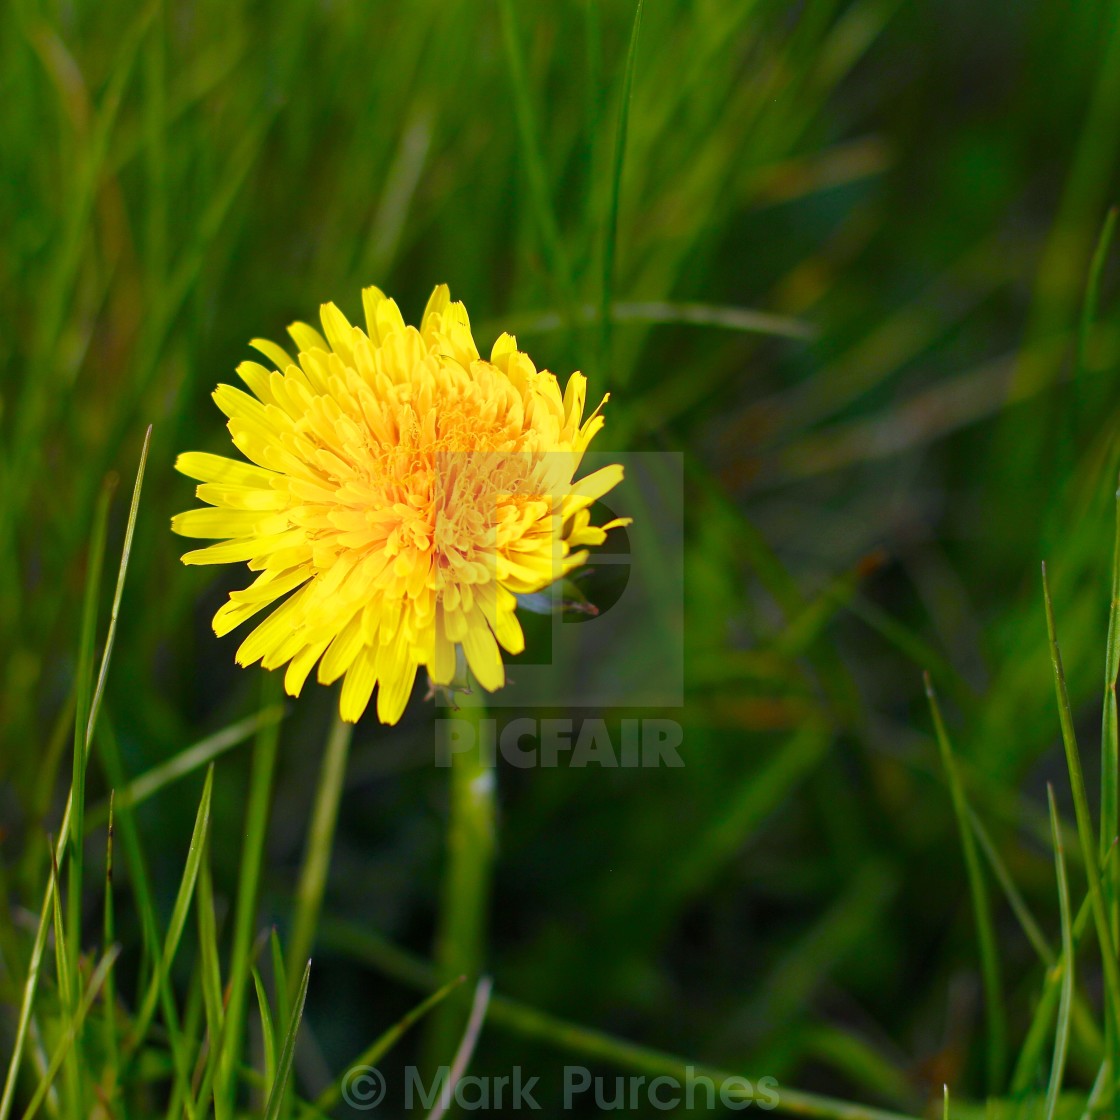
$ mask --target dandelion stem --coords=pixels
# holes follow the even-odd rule
[[[448,1062],[465,1028],[470,1004],[470,993],[483,967],[487,912],[494,849],[495,785],[493,767],[483,748],[482,731],[486,709],[478,691],[464,697],[459,717],[473,725],[475,748],[451,755],[449,819],[447,826],[447,860],[435,950],[436,965],[441,977],[449,979],[463,974],[470,987],[449,997],[432,1016],[426,1043],[429,1068]]]

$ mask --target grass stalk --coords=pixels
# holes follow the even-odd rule
[[[740,1075],[635,1043],[540,1010],[514,998],[494,993],[489,1000],[487,1021],[524,1039],[538,1041],[587,1060],[653,1076],[665,1075],[684,1082],[690,1077],[710,1077],[717,1085]],[[441,983],[439,969],[354,924],[334,922],[324,923],[324,941],[404,984],[421,989],[434,989]],[[916,1120],[913,1116],[847,1101],[811,1092],[782,1087],[775,1112],[824,1120]]]
[[[106,1058],[106,1068],[101,1081],[103,1089],[111,1101],[112,1090],[116,1087],[120,1062],[120,1047],[117,1026],[117,993],[114,973],[111,969],[106,976],[104,988],[103,1031],[103,1045]],[[105,872],[102,941],[105,951],[115,944],[116,937],[116,925],[113,888],[114,830],[113,800],[111,795],[106,842],[106,867]]]
[[[289,995],[294,1000],[314,944],[328,876],[340,803],[343,790],[352,735],[352,725],[343,721],[336,708],[328,736],[296,894],[296,904],[291,940],[288,948],[287,981]]]
[[[1099,833],[1099,856],[1102,867],[1102,885],[1114,945],[1120,944],[1120,884],[1115,860],[1109,868],[1106,863],[1120,829],[1120,724],[1117,707],[1117,679],[1120,674],[1120,487],[1116,499],[1113,557],[1107,638],[1101,738],[1101,815]],[[1089,336],[1099,297],[1100,275],[1115,226],[1117,211],[1113,207],[1106,221],[1090,271],[1078,351],[1078,368],[1082,368],[1086,360]],[[1120,1041],[1112,1038],[1113,1023],[1106,1020],[1109,1053],[1120,1057]],[[1120,1023],[1120,1008],[1117,1008],[1117,1023]]]
[[[95,969],[73,1017],[66,1026],[57,1045],[46,1073],[40,1080],[35,1093],[23,1115],[24,1120],[32,1120],[43,1103],[63,1062],[74,1046],[78,1033],[119,954],[119,948],[113,947],[103,957]]]
[[[1109,1041],[1109,1059],[1113,1068],[1118,1068],[1118,1045],[1117,1018],[1120,1013],[1120,966],[1117,961],[1097,853],[1098,845],[1094,832],[1059,645],[1057,638],[1053,607],[1046,567],[1042,564],[1042,577],[1047,628],[1060,723],[1073,797],[1077,826],[1104,971],[1106,1015],[1106,1036]]]
[[[230,961],[230,984],[219,1087],[215,1096],[224,1096],[228,1111],[232,1112],[237,1088],[236,1068],[242,1043],[245,1009],[252,959],[261,875],[266,851],[267,833],[279,737],[279,723],[273,721],[261,723],[255,738],[238,887],[233,939]],[[279,679],[273,674],[265,674],[262,687],[262,711],[266,711],[278,697]]]
[[[610,191],[604,231],[600,304],[599,368],[605,376],[609,376],[612,330],[612,305],[614,297],[614,280],[622,183],[634,73],[636,68],[637,50],[644,0],[638,0],[634,14],[621,93],[610,184]]]
[[[1116,497],[1114,547],[1106,656],[1104,697],[1102,719],[1101,804],[1099,857],[1103,865],[1120,831],[1120,733],[1118,729],[1117,680],[1120,675],[1120,488]],[[1112,931],[1114,939],[1120,937],[1117,915],[1117,865],[1113,864],[1110,874],[1105,876],[1104,888],[1112,913]]]
[[[98,603],[106,542],[109,507],[116,481],[110,480],[103,486],[96,510],[90,548],[76,677],[76,699],[73,735],[73,759],[71,793],[70,857],[67,902],[67,938],[70,948],[69,975],[74,989],[68,996],[77,1004],[78,964],[81,942],[81,909],[84,865],[84,825],[87,758],[87,727],[92,705],[94,647],[96,638]]]
[[[938,745],[948,782],[962,848],[973,906],[980,952],[988,1026],[987,1073],[989,1093],[995,1094],[1001,1086],[1005,1075],[1007,1058],[1007,1025],[1003,1001],[998,948],[989,896],[978,853],[970,817],[970,810],[929,673],[925,677],[925,688],[932,715]]]
[[[576,303],[570,265],[558,222],[549,184],[553,177],[545,160],[540,141],[540,132],[535,116],[513,0],[501,0],[500,10],[503,40],[512,90],[514,112],[533,209],[550,275],[555,281],[561,301],[570,319]]]
[[[435,1107],[429,1115],[428,1120],[441,1120],[448,1110],[456,1087],[466,1072],[478,1041],[487,1014],[492,987],[492,978],[484,977],[477,982],[467,1023],[451,1064],[444,1089]]]
[[[442,986],[420,1003],[380,1036],[367,1048],[347,1065],[347,1071],[365,1067],[377,1067],[381,1059],[392,1049],[408,1030],[442,1002],[463,983],[464,977],[459,977]],[[315,1110],[328,1115],[342,1099],[346,1078],[345,1074],[321,1093],[315,1102]]]
[[[294,1001],[283,1045],[277,1063],[276,1075],[271,1088],[265,1112],[265,1120],[279,1120],[285,1098],[294,1057],[296,1039],[306,1000],[311,970],[311,961],[307,960],[294,993]]]
[[[50,917],[55,908],[58,871],[69,845],[75,800],[72,786],[52,858],[55,862],[55,872],[48,880],[22,994],[13,1047],[0,1104],[0,1120],[8,1120],[14,1103],[16,1085],[27,1039],[47,937],[51,924]],[[99,582],[105,542],[110,490],[105,487],[94,520],[76,680],[76,696],[89,695],[94,640],[92,616],[96,605],[96,586]],[[88,743],[81,735],[86,725],[85,715],[89,704],[88,698],[84,705],[79,699],[75,714],[75,773],[80,769],[84,778],[85,760]],[[80,924],[80,909],[71,917],[72,927]],[[71,893],[80,883],[80,870],[76,881],[70,878]],[[77,952],[75,948],[72,968],[77,972]],[[72,910],[80,904],[80,896],[76,895]],[[67,999],[73,993],[63,993]]]
[[[1047,1093],[1044,1120],[1054,1120],[1063,1078],[1071,1028],[1071,1014],[1073,1002],[1075,965],[1069,895],[1060,822],[1052,786],[1048,785],[1048,798],[1052,829],[1056,875],[1059,898],[1062,944],[1063,948],[1061,990],[1057,1021],[1055,1043],[1050,1077]]]

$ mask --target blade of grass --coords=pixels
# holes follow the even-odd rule
[[[905,1102],[913,1097],[913,1088],[905,1071],[889,1060],[866,1040],[849,1030],[827,1025],[819,1025],[802,1032],[801,1036],[805,1056],[810,1060],[819,1059],[841,1074],[853,1085],[874,1094],[879,1098],[893,1102]]]
[[[540,134],[535,118],[513,0],[501,0],[500,9],[503,41],[510,80],[515,119],[529,184],[531,201],[551,279],[570,320],[576,302],[570,267],[557,220],[549,186],[551,176],[541,149]]]
[[[440,1120],[449,1109],[455,1089],[464,1075],[472,1057],[488,1010],[493,984],[490,977],[482,977],[476,986],[469,1016],[463,1035],[455,1054],[442,1092],[437,1103],[428,1116],[428,1120]]]
[[[1109,210],[1099,236],[1091,261],[1079,325],[1078,346],[1075,370],[1079,374],[1085,369],[1087,360],[1091,332],[1098,313],[1101,278],[1115,231],[1118,215],[1120,208],[1113,206]]]
[[[702,1076],[710,1078],[718,1084],[741,1075],[688,1061],[681,1057],[659,1051],[566,1020],[512,998],[495,994],[490,999],[487,1021],[525,1039],[539,1040],[568,1053],[640,1073],[669,1076],[683,1081]],[[442,981],[437,968],[362,927],[332,919],[323,923],[323,942],[403,984],[422,989],[433,989]],[[822,1120],[915,1120],[907,1115],[804,1091],[782,1087],[775,1111]]]
[[[1109,873],[1103,869],[1104,862],[1113,848],[1120,825],[1120,734],[1118,730],[1117,679],[1120,674],[1120,489],[1117,490],[1114,520],[1114,541],[1109,616],[1106,646],[1105,682],[1102,715],[1101,746],[1101,814],[1099,834],[1099,853],[1102,864],[1102,885],[1114,945],[1120,941],[1120,892],[1115,864]],[[1113,207],[1106,221],[1092,262],[1082,317],[1077,363],[1079,372],[1084,365],[1090,329],[1096,314],[1100,277],[1118,213]],[[1110,1037],[1108,1053],[1120,1056],[1120,1042],[1113,1043]],[[1106,1022],[1106,1035],[1112,1030]],[[1120,1008],[1116,1016],[1120,1022]]]
[[[226,752],[281,721],[286,713],[281,705],[275,705],[234,723],[186,748],[165,762],[151,769],[117,790],[116,803],[118,811],[125,807],[134,809],[164,789],[209,764]],[[88,815],[89,828],[100,826],[107,820],[108,802],[93,806]]]
[[[975,696],[951,662],[890,613],[857,592],[845,605],[847,611],[886,641],[893,645],[917,667],[927,669],[937,677],[944,690],[947,686],[953,699],[966,708],[975,701]]]
[[[969,805],[968,810],[969,824],[990,866],[1025,934],[1043,963],[1048,967],[1053,967],[1056,961],[1055,953],[1042,931],[1029,907],[1015,883],[987,830],[974,810]]]
[[[987,1072],[988,1092],[994,1096],[1001,1088],[1006,1069],[1007,1055],[1007,1022],[1003,1004],[998,945],[993,923],[990,899],[976,849],[975,840],[969,818],[970,810],[930,676],[926,672],[924,680],[939,749],[949,785],[954,814],[956,818],[972,900],[980,952],[988,1025]]]
[[[1073,796],[1078,833],[1104,970],[1106,1001],[1106,1036],[1110,1042],[1109,1061],[1117,1069],[1120,1034],[1117,1030],[1117,1018],[1120,1013],[1120,975],[1102,883],[1097,851],[1071,709],[1058,640],[1045,562],[1042,566],[1043,590],[1047,629],[1062,737]]]
[[[380,1036],[365,1050],[347,1065],[347,1071],[362,1067],[376,1067],[382,1058],[392,1049],[408,1030],[438,1005],[464,982],[465,977],[459,977],[444,985],[414,1008]],[[341,1100],[347,1074],[345,1074],[321,1093],[315,1102],[315,1108],[322,1113],[329,1113]]]
[[[234,1105],[237,1088],[236,1067],[242,1042],[248,976],[251,964],[261,873],[264,860],[273,782],[279,737],[279,724],[274,720],[259,727],[255,738],[238,887],[233,940],[230,959],[230,989],[226,1018],[227,1024],[217,1096],[223,1096],[231,1112]],[[278,695],[280,679],[272,674],[264,674],[261,699],[266,705]]]
[[[13,1047],[0,1104],[0,1120],[8,1120],[14,1103],[15,1087],[26,1043],[52,911],[55,901],[56,875],[52,875],[48,880],[21,1000]],[[75,679],[75,694],[80,697],[84,690],[87,698],[92,667],[94,634],[91,618],[96,600],[96,584],[99,580],[105,543],[110,491],[106,485],[103,490],[94,517],[87,575],[86,605],[83,611],[82,635]],[[56,873],[69,846],[74,798],[72,787],[60,829],[56,847],[52,852]],[[85,706],[80,701],[76,704],[75,725],[75,770],[83,767],[88,742],[82,741],[79,746],[80,732],[85,726]],[[77,971],[76,951],[73,968]]]
[[[269,939],[270,954],[273,973],[274,994],[277,1012],[277,1021],[283,1023],[288,1021],[290,1004],[286,982],[286,974],[280,942],[275,928],[272,928]]]
[[[154,894],[134,816],[130,807],[114,801],[114,823],[118,824],[126,858],[135,905],[140,921],[143,950],[138,988],[143,989],[153,976],[161,985],[160,998],[164,1009],[173,1069],[176,1079],[173,1095],[178,1115],[185,1106],[181,1102],[190,1101],[188,1041],[191,1031],[178,1029],[169,977],[159,971],[162,941],[154,901]],[[115,789],[124,785],[124,774],[119,750],[111,720],[106,716],[101,719],[97,733],[98,751],[110,787]],[[122,1057],[127,1059],[131,1053],[126,1043],[121,1049]],[[121,1069],[128,1068],[126,1060]]]
[[[380,200],[362,257],[359,275],[377,277],[388,273],[397,256],[418,188],[421,184],[433,137],[433,122],[430,107],[421,105],[414,108],[403,126],[395,155],[387,173]]]
[[[1053,967],[1047,970],[1042,991],[1025,1039],[1016,1062],[1010,1091],[1013,1096],[1025,1094],[1032,1085],[1046,1045],[1049,1028],[1059,1002],[1063,974],[1060,956]],[[1080,999],[1074,1002],[1074,1026],[1085,1041],[1089,1050],[1100,1052],[1105,1048],[1105,1041],[1093,1018],[1085,1013]],[[1075,957],[1092,917],[1091,899],[1086,894],[1072,924],[1072,951]]]
[[[1080,126],[1056,221],[1051,228],[1037,269],[1027,339],[1047,339],[1074,321],[1085,259],[1089,254],[1099,214],[1114,187],[1112,168],[1118,145],[1117,125],[1120,120],[1120,26],[1115,19],[1115,8],[1110,6],[1107,19],[1101,23],[1100,54],[1088,64],[1096,70],[1096,79]],[[1051,383],[1058,373],[1062,351],[1054,347],[1047,355],[1048,359],[1026,364],[1017,374],[1017,379],[1031,387]]]
[[[29,816],[36,820],[43,820],[47,818],[57,786],[58,772],[75,717],[75,680],[71,685],[64,705],[60,708],[48,739],[31,798]],[[41,860],[49,860],[49,851],[44,850],[38,845],[29,845],[23,861],[22,876],[24,882],[39,883],[42,865]]]
[[[115,946],[106,952],[93,974],[77,1009],[75,1017],[69,1022],[55,1050],[46,1074],[41,1080],[23,1116],[23,1120],[31,1120],[38,1111],[59,1070],[74,1044],[77,1034],[101,988],[119,953],[119,947]]]
[[[788,656],[800,656],[817,643],[825,629],[836,615],[847,609],[858,592],[861,583],[866,581],[882,565],[882,555],[873,554],[859,560],[855,566],[833,578],[817,595],[807,601],[798,613],[787,620],[780,633],[773,638],[773,646],[779,652]]]
[[[641,302],[616,302],[609,306],[608,322],[616,324],[632,323],[666,325],[684,325],[713,328],[735,332],[799,340],[811,340],[818,334],[815,326],[803,320],[750,308],[689,302],[645,301]],[[605,310],[601,307],[593,310],[595,319],[601,321]]]
[[[1074,985],[1075,956],[1074,958],[1069,895],[1064,858],[1064,851],[1057,808],[1052,787],[1048,784],[1048,795],[1053,837],[1055,865],[1058,888],[1063,952],[1061,990],[1052,1067],[1047,1093],[1044,1120],[1053,1120],[1063,1079],[1069,1042]]]
[[[1111,1080],[1110,1072],[1111,1068],[1107,1058],[1102,1064],[1087,1099],[1081,1120],[1098,1120],[1104,1109],[1104,1103],[1107,1098],[1107,1093]]]
[[[308,989],[311,966],[312,961],[308,960],[295,994],[292,1012],[288,1024],[285,1040],[277,1065],[276,1077],[272,1085],[265,1114],[265,1120],[277,1120],[283,1103],[293,1060],[297,1033],[303,1013]]]
[[[172,1053],[172,1069],[175,1079],[164,1120],[179,1120],[184,1116],[196,1116],[199,1111],[195,1102],[204,1095],[196,1091],[191,1069],[192,1057],[197,1062],[197,1056],[204,1052],[204,998],[201,969],[195,968],[191,973],[181,1025],[175,1005],[170,998],[163,998],[164,1016],[168,1023],[168,1035],[174,1039],[179,1039],[178,1050]]]
[[[742,333],[804,340],[814,338],[817,332],[813,325],[802,320],[745,307],[683,302],[648,301],[644,302],[615,302],[608,311],[613,324],[684,325],[713,328]],[[523,313],[503,319],[503,328],[520,337],[552,333],[569,329],[571,320],[555,312],[543,311]],[[586,303],[575,309],[574,316],[577,323],[592,325],[601,323],[603,307]],[[484,324],[479,334],[495,333],[496,329]]]
[[[209,1091],[213,1083],[216,1067],[222,1059],[222,1043],[226,1018],[223,999],[213,889],[208,853],[204,852],[199,871],[196,908],[200,955],[199,966],[206,1025],[206,1040],[203,1053],[199,1055],[202,1075],[201,1085],[196,1098],[196,1105],[205,1112],[209,1107]],[[225,1120],[232,1112],[221,1093],[213,1096],[214,1120]]]
[[[637,51],[644,0],[638,0],[635,8],[620,99],[607,212],[604,233],[600,304],[599,368],[604,377],[609,377],[611,349],[611,309],[612,305],[623,170],[624,166],[634,74],[636,69]]]
[[[17,404],[17,436],[6,459],[3,482],[7,501],[0,503],[0,560],[10,548],[14,530],[31,491],[29,480],[36,477],[39,454],[48,443],[42,437],[53,403],[69,398],[53,366],[65,371],[66,363],[55,363],[59,341],[65,330],[67,309],[81,270],[82,254],[102,172],[115,130],[117,117],[153,8],[147,4],[117,41],[117,55],[81,156],[70,203],[66,208],[67,225],[55,244],[57,255],[52,263],[45,294],[39,304],[32,360],[34,375],[23,378],[23,389]]]
[[[1013,880],[1007,867],[977,814],[969,808],[970,822],[979,844],[1025,934],[1048,971],[1042,995],[1012,1078],[1012,1093],[1026,1092],[1045,1039],[1045,1028],[1039,1019],[1048,1024],[1057,1004],[1060,993],[1061,968],[1060,959],[1054,952]],[[1082,993],[1074,988],[1071,1018],[1072,1028],[1087,1051],[1096,1052],[1105,1044],[1096,1022],[1095,1012]],[[1074,929],[1074,947],[1078,945],[1092,911],[1087,896],[1079,910]]]
[[[82,942],[81,915],[84,862],[84,825],[88,735],[87,725],[92,709],[94,650],[97,626],[97,611],[107,534],[108,511],[117,480],[110,478],[103,487],[95,513],[82,615],[81,632],[76,673],[76,698],[73,743],[73,758],[70,806],[73,825],[70,831],[67,907],[67,939],[70,945],[69,976],[72,989],[66,996],[76,1008],[78,1001],[78,957]]]
[[[585,252],[594,252],[593,232],[598,222],[597,142],[600,135],[603,106],[602,71],[602,25],[599,0],[584,0],[585,79],[583,85],[584,98],[583,175],[585,199],[584,221],[588,234]]]
[[[135,375],[126,385],[127,396],[120,402],[112,418],[112,426],[102,445],[112,448],[118,445],[127,427],[133,423],[138,408],[162,369],[161,354],[183,305],[187,302],[202,270],[209,263],[213,266],[214,246],[223,244],[219,236],[222,226],[242,191],[279,106],[278,102],[265,107],[245,133],[232,154],[207,207],[198,220],[190,251],[182,255],[162,289],[153,293],[154,301],[143,321],[143,333],[139,342]]]
[[[805,933],[798,934],[775,958],[757,992],[749,998],[741,1012],[729,1020],[719,1041],[748,1034],[752,1024],[765,1024],[765,1042],[755,1047],[753,1059],[761,1069],[775,1069],[785,1043],[817,993],[840,962],[854,954],[880,924],[897,890],[897,874],[887,861],[871,857],[856,867],[839,895]]]
[[[664,868],[663,882],[654,895],[644,889],[654,911],[646,914],[651,925],[662,929],[672,913],[679,912],[686,902],[699,896],[744,847],[758,828],[819,764],[833,740],[830,729],[822,726],[819,720],[807,717],[803,726],[792,733],[784,743],[772,751],[761,768],[752,770],[733,786],[729,785],[718,813],[714,812],[696,837],[683,846],[671,868]]]
[[[275,1028],[267,995],[258,970],[253,967],[252,977],[256,994],[261,1026],[264,1065],[263,1074],[264,1083],[269,1086],[274,1082],[276,1071],[276,1043]]]
[[[336,708],[326,746],[296,896],[296,906],[288,958],[288,992],[293,999],[300,981],[302,965],[298,962],[307,960],[314,943],[325,891],[352,735],[352,725],[344,721]]]
[[[107,1068],[101,1082],[111,1104],[113,1091],[116,1087],[120,1060],[119,1034],[117,1028],[116,1009],[117,999],[114,973],[110,971],[106,978],[104,989],[103,1045],[106,1057]],[[106,950],[115,943],[116,933],[113,887],[114,827],[114,806],[111,794],[110,801],[106,843],[106,859],[102,943]]]
[[[128,1053],[134,1053],[145,1038],[154,1016],[163,981],[169,976],[171,966],[176,954],[194,895],[208,834],[212,796],[214,771],[212,763],[207,772],[183,873],[160,957],[135,1021],[128,1046]]]
[[[123,803],[114,793],[112,800],[114,831],[119,828],[137,913],[140,919],[143,950],[141,974],[158,959],[161,944],[150,879],[134,815],[127,803]],[[115,732],[111,719],[107,716],[100,721],[97,735],[98,753],[108,785],[114,791],[124,785],[124,773]]]
[[[92,562],[83,611],[82,636],[76,681],[73,772],[70,798],[73,820],[68,885],[68,924],[71,984],[75,985],[71,998],[76,1005],[79,994],[78,962],[82,941],[81,919],[84,870],[85,810],[85,788],[89,751],[108,673],[131,550],[152,430],[150,424],[145,435],[134,485],[104,649],[95,686],[92,682],[93,651],[97,624],[97,608],[107,531],[108,505],[115,486],[115,478],[105,488],[95,516],[94,544],[91,549]],[[81,1050],[81,1029],[79,1025],[74,1050]],[[84,1098],[79,1062],[78,1069],[78,1092]]]
[[[52,923],[54,934],[54,952],[61,1020],[70,1029],[76,1022],[78,1009],[80,1002],[79,981],[75,982],[70,972],[71,967],[65,926],[62,914],[61,891],[57,861],[52,852],[51,872],[55,885],[53,894]],[[79,1068],[80,1063],[75,1061],[72,1054],[68,1053],[65,1065],[65,1090],[66,1110],[73,1115],[80,1115],[84,1109],[82,1087]]]
[[[146,430],[130,503],[117,579],[115,587],[105,645],[85,728],[86,748],[87,753],[102,701],[112,652],[115,641],[120,609],[138,515],[140,499],[153,428],[150,424]]]
[[[81,922],[84,868],[85,810],[85,788],[89,750],[108,672],[131,549],[152,430],[150,425],[146,432],[134,486],[105,644],[96,683],[92,684],[93,647],[96,635],[98,599],[107,530],[108,507],[115,481],[106,487],[95,517],[95,534],[91,554],[93,558],[83,611],[81,651],[77,673],[74,732],[74,760],[70,802],[73,815],[68,886],[68,922],[71,983],[79,984],[78,961],[82,940]],[[80,1026],[74,1049],[81,1050]],[[71,997],[75,1004],[79,994],[76,987]]]
[[[148,284],[157,289],[164,284],[167,270],[167,197],[167,71],[166,12],[163,0],[155,0],[152,24],[144,56],[143,82],[144,94],[143,136],[144,164],[148,187],[144,236],[145,261]]]
[[[1113,561],[1111,581],[1111,595],[1106,650],[1105,681],[1102,722],[1101,812],[1099,854],[1102,864],[1113,847],[1120,827],[1120,735],[1118,731],[1117,680],[1120,673],[1120,488],[1116,497]],[[1111,875],[1105,877],[1104,890],[1112,911],[1112,932],[1114,939],[1120,938],[1117,910],[1117,872],[1114,864]],[[1095,266],[1091,287],[1094,291],[1099,278],[1099,266]],[[1112,210],[1106,232],[1110,232],[1115,223],[1116,211]]]
[[[208,1032],[205,1044],[200,1055],[200,1068],[201,1078],[198,1082],[198,1090],[195,1095],[198,1106],[204,1116],[207,1109],[213,1104],[215,1118],[233,1115],[233,1108],[227,1109],[224,1102],[214,1096],[214,1087],[220,1064],[220,1056],[224,1052],[228,1027],[228,1017],[223,1013],[224,1001],[219,988],[219,1012],[216,1036]],[[228,987],[223,998],[228,1001]],[[169,1116],[167,1120],[174,1120],[174,1116]]]

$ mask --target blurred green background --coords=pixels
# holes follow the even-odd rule
[[[979,1098],[985,1089],[984,1022],[975,928],[952,809],[926,707],[920,671],[929,669],[943,699],[973,806],[1052,941],[1058,936],[1044,781],[1064,785],[1038,571],[1047,559],[1090,784],[1095,787],[1117,463],[1117,265],[1105,260],[1096,325],[1079,331],[1090,260],[1117,187],[1120,135],[1120,3],[649,0],[641,20],[614,240],[610,212],[632,4],[630,0],[337,2],[12,3],[0,12],[0,433],[0,851],[8,967],[0,969],[0,1054],[7,1053],[25,913],[40,905],[44,833],[57,828],[69,765],[66,723],[93,506],[107,472],[123,476],[109,523],[112,566],[146,425],[155,429],[104,713],[133,776],[257,710],[267,683],[233,666],[234,639],[215,640],[208,619],[243,572],[181,568],[167,518],[192,504],[191,485],[170,469],[177,451],[229,447],[209,392],[264,338],[333,299],[356,320],[362,284],[380,284],[414,322],[437,281],[466,302],[482,349],[508,327],[541,367],[588,372],[592,398],[611,390],[603,447],[686,454],[686,702],[683,770],[498,770],[500,816],[487,961],[499,993],[624,1039],[787,1084],[919,1112],[941,1091]],[[400,727],[357,727],[296,1076],[314,1090],[417,999],[375,935],[430,960],[445,842],[448,774],[431,766],[434,711],[418,690]],[[260,921],[284,929],[334,694],[311,686],[284,718]],[[138,816],[162,914],[173,900],[203,775],[198,772],[148,802]],[[212,859],[220,914],[235,890],[249,762],[238,746],[216,770]],[[1043,969],[998,894],[995,915],[1012,1045],[1022,1042]],[[556,1071],[564,1052],[495,1022],[483,1032],[476,1069]],[[117,885],[124,999],[138,932],[123,871]],[[608,340],[595,320],[610,256],[617,320]],[[1085,1088],[1097,1065],[1074,1044],[1071,1081]],[[90,798],[108,792],[95,760]]]

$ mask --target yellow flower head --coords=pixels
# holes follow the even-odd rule
[[[452,683],[460,647],[477,681],[490,691],[505,684],[501,648],[518,654],[525,644],[516,613],[516,595],[538,591],[578,566],[618,520],[601,527],[590,524],[590,506],[622,479],[622,467],[614,464],[574,482],[583,453],[604,422],[598,409],[584,421],[586,378],[573,373],[562,395],[555,375],[538,370],[507,333],[496,341],[488,362],[479,357],[465,308],[441,285],[432,293],[419,329],[405,325],[396,303],[375,287],[363,290],[366,330],[353,326],[333,303],[322,306],[323,335],[303,322],[289,327],[299,359],[263,339],[251,343],[275,368],[246,360],[236,371],[252,393],[220,384],[213,397],[226,416],[234,444],[249,462],[198,452],[181,454],[176,469],[201,483],[195,493],[208,506],[176,515],[171,529],[184,536],[222,541],[183,555],[184,564],[246,563],[259,576],[219,609],[212,624],[220,637],[265,608],[275,608],[242,642],[235,658],[242,665],[286,666],[285,690],[297,696],[314,664],[323,685],[342,678],[341,717],[356,722],[378,685],[377,716],[390,725],[400,718],[422,665],[435,685]]]

